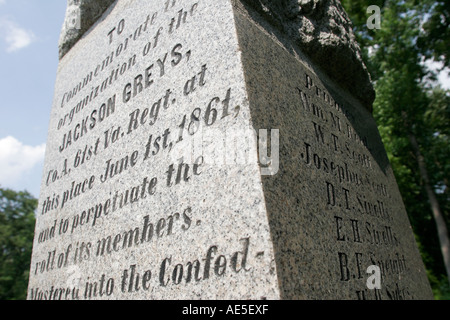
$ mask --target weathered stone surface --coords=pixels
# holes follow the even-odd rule
[[[59,55],[61,59],[86,32],[116,0],[67,0],[67,7],[65,21],[64,21],[60,37],[59,46]]]
[[[344,89],[348,90],[359,99],[370,111],[375,97],[375,93],[370,80],[370,76],[361,57],[360,49],[352,30],[352,24],[345,11],[338,0],[242,0],[243,5],[250,7],[260,14],[283,34],[291,39],[293,44],[311,57],[315,63],[321,65],[331,77],[340,83]],[[115,0],[68,0],[68,8],[59,46],[61,58],[69,50]],[[74,16],[78,27],[73,29]]]
[[[107,17],[96,24],[60,61],[52,110],[32,265],[29,298],[49,298],[51,288],[69,288],[79,299],[144,299],[217,298],[246,299],[275,298],[279,297],[269,229],[267,224],[254,136],[250,134],[250,116],[231,1],[158,1],[126,0],[117,2]],[[89,289],[101,281],[104,274],[104,290],[101,294]],[[140,274],[139,289],[130,284],[130,276]]]
[[[277,26],[275,15],[266,16],[259,5],[252,7],[246,2],[218,0],[175,0],[163,1],[119,0],[60,60],[55,88],[30,274],[28,299],[431,299],[431,292],[399,192],[374,121],[364,101],[299,45],[299,39]],[[381,269],[381,288],[374,290],[367,286],[367,269],[373,265]]]
[[[317,65],[299,49],[293,50],[296,40],[275,36],[276,31],[269,27],[244,5],[235,10],[237,32],[241,51],[252,124],[256,130],[263,128],[279,128],[279,169],[276,175],[262,175],[263,191],[274,250],[281,299],[426,299],[433,297],[400,195],[373,117],[361,101],[342,88],[341,83],[328,76],[323,64]],[[366,281],[369,277],[365,270],[372,265],[380,266],[382,274],[381,290],[369,290]]]

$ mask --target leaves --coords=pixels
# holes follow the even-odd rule
[[[1,252],[0,261],[0,300],[11,300],[25,299],[28,283],[28,276],[29,272],[34,231],[35,219],[34,212],[37,206],[37,201],[28,192],[16,192],[12,190],[4,189],[0,189],[0,248]]]

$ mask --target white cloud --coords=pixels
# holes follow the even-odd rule
[[[7,3],[6,2],[6,0],[0,0],[0,5]]]
[[[9,136],[0,140],[0,183],[3,187],[14,188],[14,189],[21,188],[20,184],[24,182],[29,183],[27,178],[34,168],[43,163],[45,152],[45,144],[37,146],[29,146],[25,145],[13,137]]]
[[[9,52],[13,52],[24,48],[30,45],[36,38],[33,32],[29,30],[26,30],[15,23],[8,19],[2,18],[0,21],[0,28],[2,32],[1,35],[2,39],[6,42],[7,46],[6,51]],[[1,3],[2,0],[0,0],[0,5]]]
[[[430,70],[436,73],[437,75],[437,83],[441,85],[442,88],[446,89],[450,89],[450,68],[447,67],[443,68],[443,63],[434,61],[430,59],[423,61],[424,65]]]
[[[440,72],[438,76],[438,80],[443,88],[446,89],[450,89],[450,80],[449,73],[450,75],[450,70],[449,68],[445,68],[444,70]]]

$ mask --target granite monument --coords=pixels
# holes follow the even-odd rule
[[[28,293],[28,299],[287,299],[427,299],[433,297],[395,179],[371,113],[374,91],[344,8],[335,0],[151,0],[69,0],[66,20],[61,34],[60,53],[37,219]]]

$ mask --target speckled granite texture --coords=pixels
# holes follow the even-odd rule
[[[367,102],[355,93],[365,85],[355,91],[339,78],[300,44],[309,40],[294,36],[278,24],[279,6],[262,6],[263,2],[212,0],[180,0],[158,1],[120,0],[113,3],[107,10],[60,60],[51,115],[31,266],[28,299],[420,299],[432,297],[431,292],[398,189]],[[367,268],[376,265],[381,273],[381,288],[371,290]],[[318,1],[301,1],[301,11],[322,22],[312,11],[324,9]],[[349,25],[343,23],[343,31],[338,27],[323,39],[340,39]],[[341,52],[356,52],[348,37],[337,46],[351,46]],[[347,69],[361,72],[365,66],[359,65]],[[328,4],[326,12],[342,13]]]
[[[65,19],[62,27],[59,44],[59,55],[61,59],[90,28],[116,0],[67,0],[67,7]]]
[[[247,5],[236,6],[235,17],[250,105],[251,120],[254,128],[279,128],[279,172],[275,175],[262,177],[264,195],[274,249],[281,299],[433,299],[426,275],[392,170],[390,166],[373,117],[360,101],[343,88],[340,82],[330,78],[326,69],[307,56],[289,35],[282,35]],[[369,275],[366,271],[370,265],[379,266],[382,275],[380,289],[368,289],[367,282]]]

